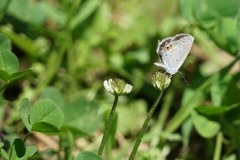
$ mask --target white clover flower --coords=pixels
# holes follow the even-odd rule
[[[131,92],[133,87],[131,86],[133,85],[127,84],[126,84],[123,91],[123,94],[127,94]]]
[[[171,81],[170,77],[169,76],[165,74],[160,72],[156,72],[153,76],[152,79],[152,83],[155,88],[161,90],[161,91],[166,89],[169,85]]]
[[[124,83],[126,82],[120,79],[114,79],[116,80],[108,79],[110,80],[105,80],[103,84],[106,90],[112,94],[114,95],[118,95],[127,94],[131,92],[133,87],[132,86],[132,85]]]
[[[114,89],[113,91],[112,86],[111,82],[112,84],[112,79],[107,80],[109,81],[105,80],[103,84],[106,90],[112,94],[114,93]]]

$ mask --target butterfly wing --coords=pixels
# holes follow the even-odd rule
[[[159,53],[162,63],[158,63],[158,66],[160,66],[166,69],[166,73],[167,72],[172,75],[176,73],[181,66],[185,60],[190,50],[193,43],[194,38],[190,35],[186,34],[179,34],[173,37],[170,37],[170,42],[169,39],[168,39],[161,44],[164,44],[162,48],[160,44],[158,55]]]
[[[157,53],[161,58],[162,54],[164,54],[164,53],[163,49],[170,43],[173,37],[169,37],[164,39],[163,40],[158,42],[158,46],[156,50]]]
[[[177,42],[178,38],[181,45],[182,45],[182,49],[180,53],[176,56],[178,59],[179,60],[176,67],[177,69],[178,70],[182,65],[189,53],[191,49],[194,39],[194,37],[188,34],[179,34],[178,36],[174,36],[176,37],[172,40],[175,41],[175,38]]]
[[[159,56],[161,62],[159,62],[153,63],[157,66],[163,67],[166,71],[167,69],[164,63],[163,62],[162,57],[165,52],[165,49],[167,45],[172,41],[170,40],[174,37],[170,37],[163,39],[164,40],[158,42],[158,46],[156,50],[156,51]]]

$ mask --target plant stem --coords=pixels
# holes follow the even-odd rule
[[[215,149],[214,154],[213,160],[220,160],[221,154],[222,145],[223,137],[222,132],[219,132],[217,136]]]
[[[167,93],[164,98],[164,102],[161,107],[161,109],[159,113],[157,123],[153,124],[155,125],[151,127],[151,131],[155,133],[156,133],[156,137],[155,135],[151,140],[150,146],[152,147],[156,147],[156,146],[160,145],[161,141],[164,141],[164,138],[162,136],[158,136],[162,134],[163,130],[167,117],[168,117],[170,108],[173,101],[174,95],[174,90],[176,80],[170,83],[174,83],[174,84],[170,86]]]
[[[25,137],[23,141],[25,143],[27,139],[30,135],[31,133],[28,131],[26,136]]]
[[[155,100],[155,101],[149,111],[142,127],[139,134],[138,135],[134,145],[133,149],[129,158],[129,160],[133,160],[136,154],[138,148],[141,142],[143,135],[147,128],[149,122],[151,118],[153,113],[155,110],[162,96],[163,91],[160,91],[160,92],[156,99]]]
[[[169,113],[170,108],[173,101],[174,95],[174,87],[170,87],[168,90],[167,95],[165,95],[164,103],[161,108],[160,113],[158,117],[157,126],[158,126],[157,128],[161,133],[164,127],[164,125],[166,121],[167,117]],[[171,85],[174,86],[176,85]]]
[[[114,115],[117,105],[118,99],[118,95],[115,95],[114,103],[113,104],[109,119],[108,120],[106,128],[105,128],[103,137],[99,148],[98,155],[101,156],[103,151],[104,147],[105,146],[109,131],[109,130],[111,126]]]

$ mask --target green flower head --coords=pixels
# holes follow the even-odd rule
[[[161,90],[161,91],[166,89],[169,85],[171,81],[170,77],[166,74],[160,72],[156,72],[153,76],[152,79],[152,83],[155,88]]]

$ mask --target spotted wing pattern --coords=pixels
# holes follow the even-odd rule
[[[160,63],[154,63],[157,65],[163,67],[166,71],[167,72],[172,75],[178,72],[178,70],[181,66],[185,60],[190,50],[193,43],[194,39],[191,35],[187,34],[179,34],[175,36],[163,39],[162,41],[158,43],[157,52],[160,57],[161,61]]]

